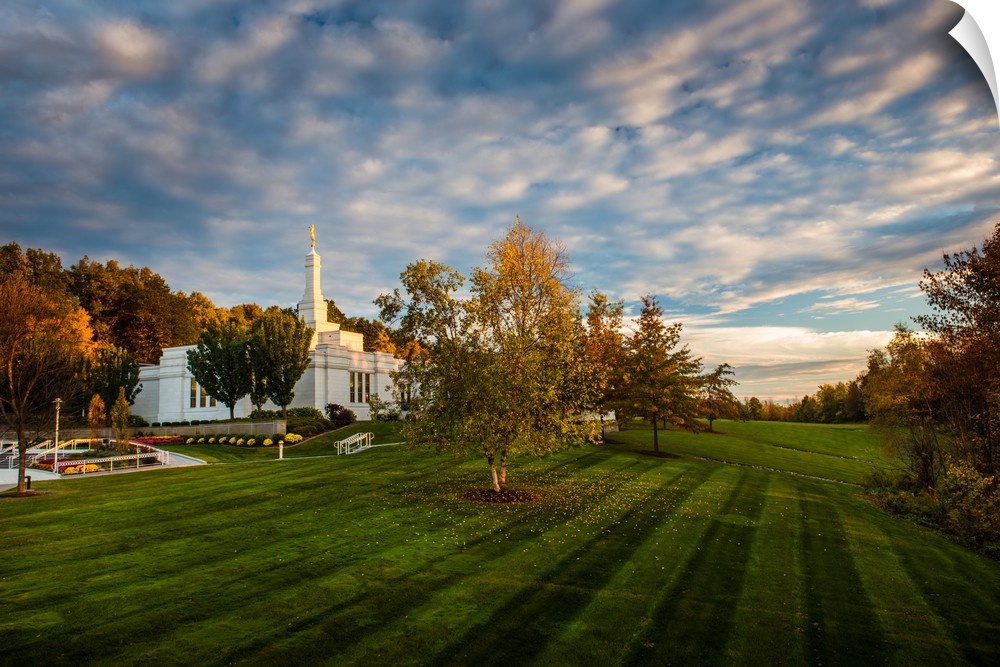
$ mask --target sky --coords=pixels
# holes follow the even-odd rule
[[[411,261],[434,259],[468,274],[516,217],[566,246],[574,287],[622,299],[633,316],[644,294],[657,295],[669,321],[683,323],[682,339],[709,367],[725,362],[736,368],[736,395],[784,401],[857,376],[870,350],[886,344],[894,325],[928,310],[918,286],[924,268],[940,269],[942,255],[980,245],[1000,220],[1000,129],[990,87],[972,59],[949,34],[964,12],[949,0],[571,0],[365,1],[95,0],[7,0],[0,5],[0,240],[58,253],[67,267],[82,258],[151,267],[175,290],[204,293],[219,307],[251,302],[292,306],[302,297],[309,225],[315,225],[325,294],[350,316],[376,317],[374,298],[399,286],[399,275]]]

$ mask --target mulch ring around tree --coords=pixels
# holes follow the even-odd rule
[[[468,501],[482,503],[496,503],[500,504],[515,503],[525,503],[532,502],[542,499],[542,494],[526,491],[503,488],[498,492],[491,489],[471,489],[458,494],[460,498]]]

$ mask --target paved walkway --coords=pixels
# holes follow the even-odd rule
[[[85,476],[89,477],[97,474],[116,474],[128,472],[139,472],[176,467],[183,467],[206,464],[206,462],[196,458],[181,454],[170,452],[168,463],[162,466],[147,467],[138,469],[125,468],[112,472],[92,473]],[[63,478],[51,472],[38,469],[30,468],[26,471],[26,475],[31,477],[33,484],[40,481],[46,481],[83,478],[83,475],[71,475]],[[0,493],[16,487],[18,478],[18,469],[0,469]]]

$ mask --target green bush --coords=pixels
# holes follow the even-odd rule
[[[280,411],[276,410],[255,409],[249,416],[251,420],[259,420],[266,421],[282,419],[283,418]]]
[[[341,428],[347,426],[356,422],[357,420],[355,413],[349,409],[338,404],[331,403],[326,405],[325,410],[330,422],[337,428]],[[293,429],[289,424],[289,430],[296,430],[296,432],[301,432],[297,429]]]

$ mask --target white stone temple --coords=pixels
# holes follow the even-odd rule
[[[386,401],[392,400],[390,373],[398,369],[401,362],[388,353],[363,351],[363,334],[340,330],[339,324],[327,322],[327,304],[321,291],[321,258],[315,251],[315,239],[311,228],[312,247],[305,259],[305,291],[298,305],[299,315],[315,332],[310,349],[310,364],[294,388],[295,395],[290,407],[314,407],[322,412],[328,403],[340,404],[352,410],[360,421],[369,419],[368,399],[376,394]],[[195,345],[164,348],[159,365],[147,365],[140,368],[141,390],[130,411],[151,423],[176,422],[198,420],[229,419],[229,409],[206,394],[188,371],[186,353]],[[254,408],[248,396],[235,405],[235,417],[248,417]],[[264,409],[278,409],[268,401]]]

